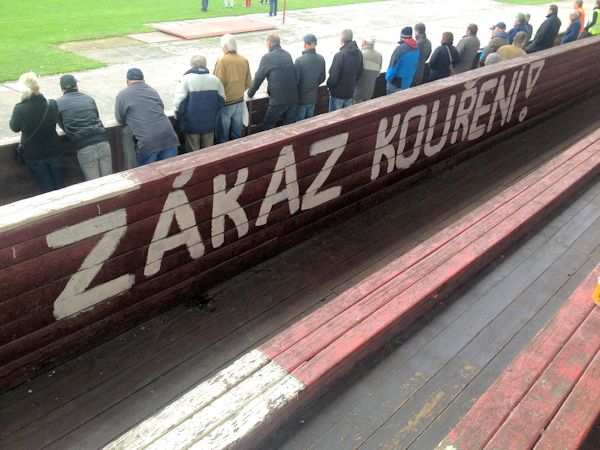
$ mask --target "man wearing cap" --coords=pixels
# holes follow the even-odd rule
[[[508,38],[508,43],[513,44],[515,36],[518,32],[522,31],[526,33],[528,32],[528,28],[526,25],[526,19],[525,14],[519,12],[515,18],[514,26],[507,32]]]
[[[79,92],[76,79],[71,75],[63,75],[60,80],[60,85],[63,95],[56,100],[58,107],[58,123],[77,150],[77,157],[83,174],[86,180],[95,179],[112,173],[112,161],[111,150],[108,140],[108,134],[100,119],[97,107],[93,98],[86,94]]]
[[[410,87],[414,76],[419,66],[420,58],[420,53],[417,47],[417,43],[412,37],[413,32],[412,27],[408,26],[401,29],[401,38],[391,57],[389,67],[386,72],[386,91],[388,95]]]
[[[327,86],[330,94],[329,105],[329,111],[333,111],[351,106],[356,83],[362,74],[363,68],[362,54],[353,38],[352,30],[348,29],[344,29],[341,33],[340,39],[341,47],[339,51],[335,54],[329,70],[329,77],[327,81]]]
[[[558,7],[552,3],[549,8],[546,20],[541,24],[536,34],[534,40],[524,49],[528,54],[547,49],[552,47],[557,36],[561,25],[561,22],[557,15],[558,13]]]
[[[417,23],[414,28],[417,47],[420,53],[419,58],[419,66],[413,78],[412,86],[417,86],[428,80],[424,80],[424,71],[426,62],[432,54],[432,46],[431,42],[426,35],[426,26],[422,23]]]
[[[462,73],[472,69],[475,62],[475,59],[480,46],[480,41],[477,37],[478,30],[478,26],[472,23],[468,25],[465,36],[460,40],[456,46],[459,57],[459,62],[456,64],[455,69],[456,73]]]
[[[171,123],[164,113],[164,105],[159,95],[155,90],[145,83],[142,71],[136,67],[128,70],[126,79],[127,87],[118,93],[115,104],[115,117],[118,123],[127,125],[132,132],[136,150],[136,161],[138,166],[146,165],[158,160],[163,160],[177,155],[179,141]]]
[[[279,35],[273,32],[267,36],[267,45],[268,53],[262,57],[252,85],[247,93],[248,97],[252,98],[262,83],[266,78],[268,83],[267,92],[269,96],[269,105],[265,114],[263,125],[263,130],[268,130],[276,127],[281,119],[284,125],[296,122],[296,109],[298,97],[296,74],[294,63],[289,53],[281,48]]]
[[[506,32],[506,24],[503,22],[499,22],[499,23],[491,27],[492,33],[492,38],[488,44],[481,53],[479,65],[484,67],[487,56],[491,53],[497,52],[499,48],[504,45],[508,45],[508,36]]]
[[[178,129],[185,134],[185,148],[186,152],[202,149],[213,145],[218,113],[224,105],[225,99],[225,91],[220,80],[206,69],[206,58],[201,55],[196,55],[191,58],[191,68],[183,76],[176,88],[174,100],[174,114],[178,121]]]
[[[314,116],[314,109],[317,97],[318,87],[325,81],[326,75],[326,67],[324,57],[316,53],[317,37],[313,34],[308,34],[303,38],[304,44],[304,50],[301,56],[297,58],[294,64],[295,68],[298,92],[298,104],[296,110],[297,121]]]

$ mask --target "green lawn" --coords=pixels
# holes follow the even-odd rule
[[[209,0],[209,13],[201,13],[201,0],[38,0],[34,2],[23,0],[3,0],[3,14],[0,20],[0,81],[15,80],[22,72],[33,71],[41,75],[82,70],[103,66],[100,62],[80,57],[57,48],[56,44],[73,41],[125,35],[126,34],[151,30],[145,23],[208,17],[232,16],[268,11],[268,6],[260,5],[258,0],[253,0],[251,8],[245,8],[243,0],[234,0],[235,9],[225,9],[223,0]],[[369,2],[377,0],[288,0],[287,5],[288,10]],[[283,8],[283,0],[278,0],[280,15]]]

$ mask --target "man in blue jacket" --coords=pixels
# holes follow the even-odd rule
[[[391,57],[389,67],[386,73],[386,90],[388,95],[410,87],[414,76],[419,67],[420,59],[420,53],[417,47],[417,43],[412,37],[413,32],[412,27],[408,26],[401,29],[401,39],[398,44]]]
[[[508,42],[510,46],[514,43],[514,39],[517,33],[521,31],[528,33],[528,28],[526,24],[526,16],[522,13],[518,13],[515,19],[514,25],[512,29],[508,31],[507,36],[508,34]]]
[[[580,14],[576,11],[570,12],[570,24],[563,37],[560,44],[565,44],[577,40],[580,32],[581,27]]]
[[[178,121],[178,129],[185,134],[185,151],[188,152],[208,147],[213,145],[218,113],[225,104],[225,91],[220,79],[210,73],[206,67],[206,58],[201,55],[191,57],[191,68],[184,75],[177,85],[174,100],[174,114]]]

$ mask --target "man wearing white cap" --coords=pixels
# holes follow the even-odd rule
[[[376,41],[376,37],[372,35],[372,36],[362,39],[361,46],[361,50],[363,57],[363,72],[356,84],[354,92],[354,104],[369,100],[373,97],[376,80],[381,72],[382,64],[382,55],[377,51],[373,49]]]

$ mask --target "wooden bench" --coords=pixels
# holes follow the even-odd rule
[[[72,186],[0,208],[0,390],[6,389],[87,349],[185,300],[189,294],[217,283],[297,243],[321,227],[354,214],[356,210],[382,200],[425,177],[438,173],[576,101],[599,89],[589,59],[600,55],[600,39],[585,39],[566,48],[555,48],[501,65],[486,67],[287,126],[140,168]],[[581,83],[566,83],[580,76]],[[596,168],[590,165],[590,177]]]
[[[471,213],[348,290],[327,304],[240,359],[209,380],[199,385],[168,406],[109,445],[108,449],[174,448],[219,448],[254,445],[288,418],[291,413],[320,393],[367,355],[387,341],[389,337],[405,329],[447,295],[470,279],[483,267],[493,261],[549,215],[600,170],[600,130],[576,144]]]
[[[591,297],[600,269],[600,263],[573,293],[556,314],[477,401],[471,409],[452,430],[440,445],[438,449],[527,449],[531,448],[559,450],[576,449],[583,445],[596,422],[600,419],[600,322],[600,308],[593,303]]]

